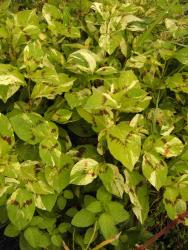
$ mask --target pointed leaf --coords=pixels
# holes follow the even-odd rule
[[[163,186],[166,184],[167,178],[168,168],[165,162],[160,156],[160,155],[147,152],[146,151],[143,157],[142,168],[142,170],[144,175],[154,187],[158,190]]]
[[[170,136],[165,136],[161,138],[159,138],[156,142],[154,146],[155,150],[166,158],[174,157],[180,155],[183,150],[184,146],[180,139],[172,135],[168,135]]]
[[[90,158],[86,159],[83,159],[76,163],[72,169],[70,175],[70,183],[78,185],[86,185],[92,182],[97,176],[98,162],[92,159],[88,159]]]
[[[48,234],[38,229],[40,228],[37,227],[28,227],[24,232],[24,236],[25,238],[33,248],[39,248],[37,247],[46,248],[50,245],[50,239]]]
[[[99,177],[101,180],[103,184],[107,190],[109,192],[118,197],[122,198],[124,191],[124,180],[123,176],[119,173],[119,171],[117,167],[111,164],[105,164],[100,167]]]
[[[25,84],[24,76],[16,69],[18,68],[11,66],[13,65],[5,64],[0,64],[0,98],[5,102],[21,87],[19,86],[24,86]]]
[[[35,208],[33,197],[33,194],[28,191],[25,189],[18,188],[15,192],[14,192],[8,200],[7,203],[7,208],[8,216],[10,220],[19,230],[23,229],[26,225],[28,225],[32,218],[34,214]]]
[[[83,72],[92,73],[95,71],[96,66],[96,62],[95,55],[94,53],[90,51],[85,49],[83,49],[76,51],[69,55],[67,63],[67,68],[72,71],[79,73]]]
[[[47,166],[51,166],[51,167],[55,166],[59,166],[60,165],[61,155],[61,147],[58,141],[52,137],[53,138],[45,139],[40,142],[39,149],[39,153],[42,160]]]
[[[103,213],[99,218],[99,224],[101,232],[103,236],[106,240],[113,238],[117,235],[118,232],[113,219],[112,216],[106,213]],[[118,241],[115,241],[111,244],[116,245],[118,244]]]
[[[78,211],[73,218],[71,222],[71,224],[77,227],[88,227],[95,223],[95,217],[93,213],[85,209],[81,209],[83,210]]]
[[[127,123],[123,122],[116,125],[118,126],[111,127],[108,131],[107,139],[108,147],[112,155],[118,160],[127,168],[130,170],[133,170],[134,166],[138,160],[140,155],[141,147],[141,138],[139,134],[135,133],[131,127],[127,124]]]

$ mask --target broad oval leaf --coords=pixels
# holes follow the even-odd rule
[[[72,169],[70,175],[70,182],[71,184],[82,185],[86,185],[90,183],[97,177],[98,167],[98,162],[92,159],[86,158],[87,159],[83,159],[76,163]]]
[[[109,164],[102,164],[104,165],[100,165],[99,177],[104,185],[108,192],[121,198],[123,197],[124,189],[124,180],[123,176],[119,173],[119,169],[115,165]]]
[[[24,236],[25,238],[33,248],[39,248],[37,247],[46,248],[50,245],[50,239],[49,234],[42,231],[37,227],[28,227],[24,232]]]
[[[158,139],[155,144],[154,146],[155,150],[166,158],[174,157],[180,155],[183,150],[184,146],[180,139],[172,135],[168,135],[170,136],[165,136]]]
[[[75,72],[80,73],[84,72],[88,73],[92,73],[95,71],[96,67],[96,58],[95,60],[96,55],[92,52],[90,50],[82,49],[77,51],[69,55],[67,62],[67,68],[72,71]]]
[[[13,224],[8,224],[5,229],[4,234],[5,236],[12,237],[17,237],[18,236],[20,232],[17,227]]]
[[[125,187],[125,192],[129,195],[131,202],[133,205],[133,211],[140,222],[143,224],[146,219],[148,215],[149,209],[149,196],[148,187],[146,183],[144,181],[144,177],[137,172],[138,171],[133,171],[131,172],[125,171],[126,182]]]
[[[99,218],[98,223],[99,221],[100,230],[103,236],[106,240],[110,239],[115,238],[115,237],[118,233],[118,231],[115,225],[115,223],[111,215],[107,213],[103,213]],[[118,241],[113,241],[112,245],[117,245],[118,243]]]
[[[42,160],[47,166],[52,166],[50,167],[56,166],[60,166],[61,156],[61,147],[58,141],[52,137],[53,138],[45,139],[40,142],[39,149],[39,153]]]
[[[47,137],[52,137],[57,138],[58,129],[57,128],[54,124],[47,121],[41,116],[36,113],[33,112],[29,113],[20,113],[11,117],[10,116],[10,121],[15,132],[20,139],[34,145],[40,142]]]
[[[108,213],[112,216],[112,217],[116,225],[117,224],[118,224],[128,220],[130,217],[129,213],[125,210],[123,205],[118,202],[114,201],[112,201],[107,204]]]
[[[41,70],[38,70],[31,74],[31,78],[36,84],[33,89],[31,95],[32,99],[40,98],[41,97],[45,97],[49,99],[54,99],[56,95],[59,95],[70,90],[72,87],[75,80],[75,78],[73,77],[69,77],[67,74],[63,73],[57,73],[55,69],[53,68],[46,67]]]
[[[93,213],[98,213],[102,211],[102,206],[101,202],[96,200],[96,201],[91,202],[86,208],[87,210]]]
[[[158,190],[163,186],[166,184],[167,178],[168,168],[166,163],[162,158],[160,155],[154,153],[146,152],[145,151],[143,158],[142,166],[142,170],[144,175],[153,186]]]
[[[174,219],[180,214],[186,211],[186,201],[184,201],[181,197],[179,193],[179,191],[176,187],[170,186],[171,187],[167,187],[165,191],[163,196],[163,200],[165,207],[165,208],[170,219]]]
[[[134,166],[138,160],[140,155],[141,149],[141,137],[138,133],[134,132],[133,128],[130,127],[127,123],[123,122],[117,125],[112,127],[108,129],[107,139],[108,147],[112,155],[118,160],[127,168],[130,170],[133,170]]]
[[[179,50],[176,52],[175,51],[174,57],[183,64],[188,65],[188,48],[186,47],[187,48],[183,48]]]
[[[94,223],[96,219],[95,220],[95,215],[91,212],[85,209],[82,209],[76,213],[71,222],[71,224],[77,227],[88,227],[94,224]]]
[[[4,155],[6,153],[11,149],[13,145],[15,140],[14,141],[14,136],[12,127],[7,117],[4,115],[0,113],[0,145],[0,155]]]
[[[188,74],[187,72],[183,72],[181,73],[177,73],[167,78],[166,82],[168,87],[173,91],[176,92],[181,92],[188,93]]]
[[[12,66],[13,65],[5,64],[0,64],[0,98],[5,102],[21,87],[19,86],[23,86],[26,84],[24,78],[24,76],[19,72],[17,68]]]
[[[33,194],[25,189],[21,188],[19,188],[14,192],[8,200],[7,203],[7,208],[8,216],[10,220],[19,230],[23,229],[26,225],[28,225],[32,218],[34,214],[35,208],[34,199]]]

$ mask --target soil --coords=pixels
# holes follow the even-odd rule
[[[19,250],[19,243],[17,238],[13,238],[5,237],[3,234],[4,228],[1,228],[0,231],[0,250]]]

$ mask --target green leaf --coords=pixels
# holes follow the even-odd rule
[[[55,167],[55,168],[50,167],[46,167],[45,170],[45,177],[49,185],[58,192],[60,193],[63,189],[67,187],[70,181],[70,169],[66,169],[62,168],[59,169]],[[64,158],[60,159],[63,160],[63,159]]]
[[[55,234],[51,236],[51,240],[53,244],[54,245],[58,247],[61,247],[62,246],[62,242],[63,240],[60,234]]]
[[[113,219],[115,224],[118,224],[128,220],[130,216],[129,217],[129,213],[125,210],[123,205],[117,202],[113,201],[112,201],[107,204],[107,206],[108,212]]]
[[[146,109],[148,106],[150,102],[151,98],[146,91],[140,88],[140,87],[136,87],[126,91],[121,91],[116,94],[113,95],[113,98],[119,103],[121,103],[121,105],[119,109],[122,112],[131,113],[135,113],[140,112]]]
[[[183,64],[188,65],[188,48],[183,48],[181,49],[176,52],[175,51],[174,57]]]
[[[46,67],[41,70],[38,70],[31,74],[31,79],[36,83],[32,91],[31,97],[34,99],[42,97],[45,97],[49,99],[54,99],[56,95],[59,95],[70,90],[72,87],[75,80],[75,78],[73,77],[69,77],[67,74],[63,73],[57,73],[55,69]]]
[[[37,248],[34,248],[29,244],[25,238],[23,233],[22,233],[19,238],[19,244],[20,250],[25,250],[25,249],[29,250],[33,250]]]
[[[93,201],[95,202],[91,202],[86,208],[87,210],[93,213],[98,213],[102,211],[102,206],[100,201]]]
[[[50,241],[49,236],[48,234],[40,230],[38,229],[40,228],[34,227],[28,227],[24,232],[24,236],[25,238],[33,248],[41,247],[42,248],[46,248],[50,245]]]
[[[61,223],[60,225],[59,223],[58,229],[61,234],[62,232],[62,234],[67,232],[67,230],[68,232],[71,227],[71,224],[67,223]]]
[[[99,178],[100,178],[103,184],[108,192],[113,194],[120,198],[122,198],[124,191],[124,180],[123,176],[119,173],[119,169],[114,165],[110,164],[102,164],[104,165],[100,166]]]
[[[60,165],[61,155],[61,147],[58,141],[52,137],[53,138],[45,139],[40,142],[39,149],[39,153],[42,160],[47,166],[52,166],[50,167],[58,166]]]
[[[106,240],[113,238],[118,234],[118,231],[115,225],[115,223],[111,215],[107,214],[108,213],[103,213],[99,218],[99,224],[101,232],[103,236]],[[111,244],[115,245],[118,245],[118,241],[115,241]]]
[[[178,214],[180,214],[186,211],[186,202],[179,197],[179,190],[175,187],[167,187],[165,191],[163,196],[163,200],[165,207],[165,208],[170,219],[172,219],[172,220],[176,218]]]
[[[13,65],[5,64],[0,64],[0,98],[5,102],[16,92],[17,92],[20,87],[20,86],[24,86],[26,84],[24,78],[24,76],[19,72],[17,68],[12,66]]]
[[[57,200],[57,205],[60,210],[63,210],[65,208],[67,201],[63,196],[59,196]]]
[[[72,112],[70,110],[62,108],[55,110],[48,114],[48,118],[53,121],[61,124],[65,124],[68,123],[68,122],[70,119],[72,115]]]
[[[34,216],[31,221],[30,224],[30,226],[36,226],[40,229],[47,229],[48,231],[52,231],[54,229],[56,221],[56,218],[50,218],[43,216],[44,217],[38,216]]]
[[[143,224],[146,219],[148,215],[149,209],[149,201],[148,186],[144,183],[144,179],[143,176],[138,173],[139,172],[133,171],[131,172],[125,171],[126,182],[125,187],[125,192],[129,195],[131,202],[133,205],[133,211],[140,222]]]
[[[51,48],[48,50],[47,57],[53,65],[56,64],[64,65],[65,61],[65,59],[63,55],[63,54],[54,48]]]
[[[41,116],[36,113],[33,112],[29,113],[21,113],[10,117],[10,121],[15,132],[20,139],[27,142],[28,143],[33,145],[38,143],[40,142],[47,137],[53,137],[57,139],[58,135],[56,134],[58,133],[57,128],[54,124],[47,121]]]
[[[21,142],[16,142],[18,143],[17,145],[16,152],[18,156],[18,158],[21,162],[24,161],[30,160],[33,161],[39,161],[40,157],[39,156],[39,152],[38,145],[34,145],[28,144],[24,142],[20,141]]]
[[[131,112],[135,113],[143,111],[149,105],[151,98],[146,91],[142,89],[137,77],[136,76],[131,69],[120,73],[120,75],[118,78],[114,78],[105,81],[107,86],[113,91],[113,95],[112,96],[120,105],[119,110],[123,112]]]
[[[112,196],[102,185],[97,191],[97,192],[96,196],[98,200],[104,203],[108,203],[112,198]]]
[[[28,181],[25,185],[27,189],[36,194],[43,195],[54,194],[54,189],[50,186],[48,184],[43,173],[41,172],[39,172],[36,179],[34,180],[36,181]]]
[[[96,198],[90,195],[84,195],[84,206],[86,207],[90,205],[92,203],[96,201]]]
[[[140,85],[138,79],[135,74],[134,74],[132,70],[121,71],[119,77],[114,77],[111,79],[107,79],[105,80],[105,84],[110,90],[111,88],[113,92],[117,93],[121,91],[127,92],[126,91],[136,87],[138,88]]]
[[[57,199],[57,195],[55,194],[49,194],[45,195],[35,195],[35,203],[36,207],[42,210],[45,210],[51,212],[53,208],[55,205]]]
[[[74,197],[74,195],[72,191],[67,189],[68,190],[64,190],[63,193],[63,195],[65,199],[73,199]]]
[[[139,134],[133,131],[133,130],[127,123],[123,122],[122,122],[115,126],[111,127],[108,131],[107,138],[108,147],[112,155],[118,160],[127,168],[131,171],[138,160],[140,155],[141,147],[141,138]]]
[[[97,177],[98,163],[98,162],[92,159],[86,158],[87,159],[83,159],[76,163],[72,169],[70,175],[70,183],[77,185],[86,185],[90,183]]]
[[[76,213],[71,222],[71,224],[77,227],[88,227],[95,223],[95,217],[93,213],[85,209],[82,209]]]
[[[92,92],[88,89],[87,88],[83,89],[77,92],[71,92],[65,93],[65,98],[68,104],[71,108],[72,109],[76,107],[78,107],[84,104],[87,98],[91,93]]]
[[[42,10],[43,15],[46,20],[48,24],[48,27],[52,33],[53,34],[57,36],[59,34],[60,34],[66,37],[75,38],[75,39],[80,37],[80,31],[78,27],[75,27],[72,25],[69,27],[65,17],[66,16],[65,11],[66,13],[67,8],[65,7],[63,12],[55,6],[54,5],[45,3]],[[70,15],[69,13],[68,15]]]
[[[44,17],[48,23],[49,24],[51,24],[52,20],[55,19],[62,19],[63,21],[63,16],[60,10],[61,9],[59,9],[55,6],[51,4],[45,3],[42,10],[42,13]]]
[[[0,145],[0,155],[4,155],[4,154],[8,153],[14,144],[14,137],[13,130],[9,121],[7,117],[4,115],[0,113]]]
[[[36,10],[34,9],[32,10],[25,10],[21,11],[14,15],[15,23],[15,25],[21,27],[25,27],[29,25],[35,25],[37,26],[39,21],[38,17],[36,13]]]
[[[87,73],[92,73],[95,71],[96,65],[96,55],[92,52],[88,50],[84,49],[83,49],[76,51],[69,55],[67,62],[67,68],[72,71],[78,73],[86,72]]]
[[[33,194],[28,191],[25,189],[18,188],[15,192],[14,192],[8,200],[7,203],[7,208],[8,216],[13,225],[14,225],[20,230],[27,226],[31,220],[34,214],[35,208],[34,200],[33,198]]]
[[[68,128],[76,135],[80,137],[89,137],[95,134],[94,133],[94,132],[91,127],[85,120],[81,119],[80,120],[73,122],[72,122],[68,124]],[[88,147],[92,146],[88,144]]]
[[[55,168],[49,167],[45,167],[45,177],[49,185],[59,193],[65,188],[67,187],[70,181],[70,173],[71,169],[74,164],[73,160],[72,160],[71,156],[67,155],[62,155],[60,168],[54,167]]]
[[[167,85],[172,91],[177,92],[181,92],[188,93],[188,88],[187,84],[188,80],[188,74],[187,72],[183,72],[181,73],[177,73],[172,76],[168,77],[166,81]]]
[[[146,63],[147,57],[141,54],[139,55],[138,55],[130,57],[126,64],[127,67],[134,68],[143,68],[145,63]]]
[[[38,41],[31,42],[27,45],[25,46],[24,51],[24,63],[27,69],[31,72],[35,70],[42,64],[42,60],[44,56],[44,52],[42,48],[41,43],[37,40]]]
[[[117,69],[111,66],[106,66],[99,68],[96,72],[96,74],[101,75],[105,75],[103,76],[108,75],[112,75],[118,73]]]
[[[20,166],[20,171],[19,176],[20,180],[28,182],[29,181],[36,181],[36,171],[40,170],[41,167],[38,161],[33,161],[27,160],[29,161],[24,161]]]
[[[122,32],[117,32],[115,33],[114,31],[114,34],[101,34],[101,35],[99,39],[99,46],[105,50],[110,56],[120,44],[121,41],[123,37],[122,34]]]
[[[151,184],[158,190],[163,186],[166,184],[167,178],[168,168],[166,163],[160,156],[160,155],[153,153],[145,152],[143,158],[142,166],[142,170],[144,175]]]
[[[116,109],[118,108],[118,103],[112,98],[110,94],[103,92],[103,89],[102,92],[100,88],[96,88],[98,89],[93,89],[93,93],[87,100],[86,104],[84,105],[84,109],[88,110],[97,109],[103,109],[104,107],[104,106]]]
[[[8,224],[5,229],[4,231],[4,235],[8,237],[17,237],[18,236],[20,232],[16,226],[12,224]]]
[[[84,244],[88,244],[94,242],[96,239],[97,235],[97,231],[96,230],[95,232],[93,227],[89,228],[88,228],[84,236]]]
[[[165,136],[161,138],[159,138],[156,142],[154,146],[155,150],[166,158],[174,157],[180,155],[183,150],[184,146],[180,139],[172,135],[168,135],[170,136]]]

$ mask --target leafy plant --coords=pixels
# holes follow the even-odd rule
[[[185,14],[188,9],[188,5],[177,0],[137,1],[110,0],[92,1],[88,0],[78,1],[69,0],[27,1],[18,1],[2,0],[0,6],[0,174],[0,221],[5,227],[4,234],[9,237],[19,237],[20,249],[48,249],[52,250],[65,249],[134,249],[135,243],[141,243],[152,235],[148,230],[155,224],[158,217],[165,214],[172,220],[182,213],[186,211],[188,180],[188,121],[187,117],[188,91],[188,19]]]

